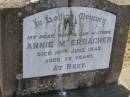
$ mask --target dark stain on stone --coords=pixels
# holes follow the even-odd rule
[[[64,18],[64,29],[66,32],[68,26],[68,33],[67,31],[68,35],[68,40],[70,40],[70,36],[73,34],[73,30],[75,25],[74,24],[74,23],[73,19],[74,21],[73,17],[74,19],[73,15],[74,16],[72,11],[70,7],[70,15],[68,17]]]
[[[68,0],[68,7],[71,7],[71,4],[72,0]]]
[[[69,25],[69,19],[68,18],[64,18],[64,25],[65,31],[67,28],[68,23]]]

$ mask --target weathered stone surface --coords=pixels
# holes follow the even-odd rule
[[[0,0],[0,8],[11,8],[22,7],[26,5],[26,2],[29,0]]]
[[[122,66],[123,59],[125,47],[125,45],[127,38],[128,25],[129,25],[128,21],[127,21],[129,17],[127,12],[127,7],[121,7],[123,8],[116,6],[116,5],[106,1],[107,0],[69,0],[68,2],[68,6],[75,6],[92,7],[104,10],[110,12],[111,12],[116,15],[117,15],[117,21],[115,31],[115,35],[114,39],[112,52],[110,64],[110,68],[105,70],[99,70],[86,72],[80,73],[75,73],[63,76],[63,87],[66,89],[72,89],[85,86],[91,86],[96,84],[100,84],[111,83],[117,82]],[[47,77],[30,79],[24,80],[22,83],[24,87],[21,88],[19,92],[20,93],[32,93],[37,91],[42,92],[46,92],[44,91],[59,89],[55,85],[57,77],[55,76],[50,76],[52,77]],[[32,4],[34,5],[29,5],[25,7],[25,12],[27,13],[24,15],[30,15],[34,13],[34,9],[35,9],[35,13],[40,11],[45,10],[49,8],[53,8],[58,6],[60,5],[52,6],[52,5],[48,7],[49,6],[38,6],[41,4]],[[47,1],[43,3],[46,5],[48,4]],[[52,0],[54,4],[56,2]],[[121,11],[122,9],[123,11],[123,12]],[[125,13],[125,17],[124,15]],[[65,5],[66,7],[66,4]]]
[[[0,65],[0,72],[1,70],[0,75],[0,93],[1,93],[2,80],[2,65]],[[1,10],[0,13],[0,48],[1,46],[1,30],[2,32],[1,25]],[[0,64],[2,64],[1,59],[1,47],[0,50]],[[1,96],[2,95],[0,95],[0,96]]]
[[[129,97],[130,92],[124,87],[120,85],[112,84],[110,85],[104,85],[88,88],[84,88],[68,91],[67,92],[67,97]],[[35,94],[29,95],[19,96],[22,97],[58,97],[60,96],[56,93],[54,93],[56,92],[52,93],[51,92],[47,94],[39,93],[41,94]]]
[[[130,65],[130,29],[129,27],[128,36],[127,42],[126,46],[124,58],[123,63],[124,66],[129,65]]]
[[[19,69],[18,70],[19,66],[19,50],[20,46],[19,45],[20,37],[20,33],[21,31],[19,22],[20,20],[17,14],[19,9],[5,9],[0,11],[1,15],[0,17],[1,19],[1,30],[0,34],[1,38],[0,37],[1,47],[0,45],[1,52],[0,56],[2,56],[0,60],[0,67],[1,71],[0,72],[0,85],[3,97],[5,97],[9,95],[12,95],[16,90],[16,83],[17,85],[16,74],[18,73]]]
[[[13,94],[14,91],[18,94],[26,94],[42,92],[43,92],[60,89],[59,88],[56,83],[60,84],[59,83],[57,76],[53,76],[37,78],[28,79],[16,80],[16,74],[21,73],[22,73],[22,24],[22,20],[23,16],[28,16],[38,12],[53,8],[65,6],[75,6],[92,7],[110,12],[116,15],[117,16],[117,20],[116,25],[114,38],[112,51],[110,63],[110,67],[109,69],[101,70],[90,71],[86,72],[78,73],[67,74],[63,75],[62,83],[64,88],[67,89],[73,89],[81,87],[87,87],[98,84],[106,84],[113,83],[117,82],[122,66],[125,49],[126,43],[127,42],[128,30],[130,22],[128,21],[130,16],[129,9],[130,11],[130,7],[126,6],[118,6],[109,2],[105,0],[53,0],[41,0],[43,1],[35,4],[30,4],[20,9],[22,9],[22,16],[20,16],[21,14],[21,10],[19,9],[4,9],[0,11],[1,15],[0,18],[1,22],[0,29],[1,27],[0,34],[1,35],[0,42],[1,43],[0,50],[0,55],[2,56],[0,62],[0,70],[1,68],[0,77],[0,83],[2,94],[5,96]]]
[[[129,26],[128,35],[127,42],[124,56],[123,63],[123,67],[118,81],[119,83],[120,84],[124,85],[126,88],[130,90],[130,76],[129,78],[130,70],[130,28]]]
[[[123,67],[123,68],[118,81],[119,84],[125,86],[130,92],[130,76],[129,78],[130,70],[130,65],[126,65],[124,66]]]
[[[32,3],[36,3],[35,2],[31,2],[31,0],[0,0],[0,8],[20,8]],[[51,6],[49,5],[55,6],[55,4],[53,4],[52,0],[46,0],[48,1],[43,0],[39,0],[36,2],[43,2],[43,3],[41,3],[45,6],[48,6],[46,5]],[[58,5],[56,6],[59,7],[57,6],[62,7],[66,5],[67,7],[68,3],[65,3],[69,1],[68,0],[60,1],[62,0],[57,0],[57,2],[54,2]],[[46,2],[48,3],[46,4],[44,4],[45,1]],[[56,0],[54,0],[54,1],[55,1]]]
[[[130,5],[130,0],[108,0],[111,1],[111,2],[116,4],[119,5]]]

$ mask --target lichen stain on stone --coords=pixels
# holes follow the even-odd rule
[[[64,18],[63,22],[65,22],[63,24],[65,32],[67,32],[68,35],[68,42],[70,40],[70,36],[74,34],[72,33],[76,33],[74,32],[75,30],[75,25],[77,24],[77,20],[75,15],[73,13],[72,9],[70,7],[70,16]],[[67,30],[68,30],[69,31],[67,31]]]
[[[64,29],[67,30],[67,26],[69,25],[69,18],[64,18]]]
[[[81,34],[80,37],[81,39],[82,35],[84,29],[84,25],[80,19],[79,26],[79,34]]]

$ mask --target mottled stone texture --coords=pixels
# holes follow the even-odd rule
[[[108,0],[118,5],[130,5],[130,0]]]
[[[112,13],[116,15],[117,19],[114,38],[112,51],[110,63],[110,68],[108,69],[103,70],[99,70],[84,72],[68,74],[65,74],[62,78],[63,83],[62,83],[64,88],[67,89],[73,89],[81,87],[89,87],[93,85],[102,84],[108,84],[117,82],[122,66],[125,49],[126,43],[127,42],[128,30],[130,22],[129,23],[130,15],[130,11],[129,13],[130,7],[128,6],[118,6],[111,3],[106,0],[54,0],[41,0],[43,1],[35,4],[30,4],[20,9],[4,9],[0,11],[0,42],[0,57],[0,69],[0,85],[3,96],[4,97],[9,96],[16,92],[16,94],[28,94],[32,93],[45,92],[59,89],[60,88],[56,85],[59,84],[59,80],[57,80],[57,76],[53,76],[37,78],[28,79],[16,80],[16,74],[21,73],[22,73],[22,19],[23,17],[31,15],[38,12],[53,8],[60,7],[75,6],[92,7],[107,11]],[[22,11],[22,16],[21,14]],[[61,83],[61,78],[60,81]]]
[[[122,86],[118,86],[117,84],[113,84],[111,85],[102,85],[94,87],[88,88],[82,88],[74,90],[67,91],[67,97],[130,97],[129,93],[130,93],[126,88]],[[40,93],[38,94],[34,94],[26,96],[27,95],[21,96],[19,97],[60,97],[56,94],[58,93],[50,93],[44,94]]]
[[[26,5],[27,3],[29,3],[31,0],[0,0],[0,8],[16,8],[17,7],[17,8],[20,8]],[[130,0],[107,0],[117,5],[130,5]],[[55,0],[58,1],[57,3],[61,3],[59,5],[64,4],[64,2],[60,0]],[[45,0],[39,0],[39,1],[45,1]],[[85,0],[84,1],[87,2]],[[49,1],[49,0],[46,0]],[[51,1],[51,0],[50,0]],[[66,0],[65,0],[66,1]],[[70,0],[69,1],[70,1]],[[92,0],[91,0],[92,1]]]
[[[0,54],[1,57],[0,62],[0,85],[3,97],[5,97],[12,94],[16,91],[17,82],[16,77],[17,72],[19,72],[19,62],[20,64],[19,57],[20,57],[19,54],[20,53],[19,51],[20,45],[19,45],[21,29],[20,26],[20,20],[18,16],[17,17],[17,13],[19,9],[5,9],[0,11],[1,15],[0,13],[1,26],[0,29],[1,27],[0,36],[1,37],[0,40],[1,44],[0,49],[1,53]]]
[[[18,7],[22,7],[27,4],[25,3],[30,0],[0,0],[0,8],[11,8]]]
[[[125,53],[123,63],[124,66],[130,65],[130,28],[129,26],[128,37],[126,46]]]

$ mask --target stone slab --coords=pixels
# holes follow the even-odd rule
[[[84,88],[75,90],[67,91],[67,97],[128,97],[130,95],[130,91],[129,91],[125,88],[123,86],[119,86],[115,84],[111,84],[113,85],[108,85],[98,86],[90,88]],[[32,95],[18,96],[19,97],[60,97],[58,94],[58,92],[52,92],[54,93],[49,92],[45,94],[40,93],[42,94]]]
[[[77,73],[67,74],[63,75],[62,80],[63,88],[68,89],[73,89],[81,87],[88,87],[99,84],[105,84],[114,83],[118,81],[119,75],[121,71],[122,67],[123,60],[125,49],[127,38],[128,34],[129,22],[128,20],[130,15],[128,12],[129,7],[120,7],[122,6],[119,7],[116,5],[112,3],[105,0],[92,0],[94,1],[88,0],[69,0],[69,2],[65,1],[67,2],[61,0],[60,2],[65,2],[64,5],[65,6],[75,6],[92,7],[106,11],[110,12],[116,15],[117,16],[117,20],[116,25],[114,38],[112,51],[110,63],[110,68],[108,69],[91,71],[87,72],[83,72]],[[56,84],[57,84],[57,81],[58,77],[56,76],[50,76],[48,77],[42,77],[38,78],[24,79],[20,81],[19,89],[18,93],[23,94],[28,94],[40,92],[45,92],[51,90],[57,90],[58,88]],[[49,5],[47,1],[44,1],[44,5],[42,5],[42,3],[31,4],[25,7],[24,12],[25,14],[23,15],[28,16],[29,16],[35,13],[36,13],[49,9],[55,8],[61,6],[60,4],[64,4],[62,3],[58,3],[59,1],[52,0],[52,2],[54,2],[50,4]],[[51,0],[49,1],[50,3],[51,1]]]

